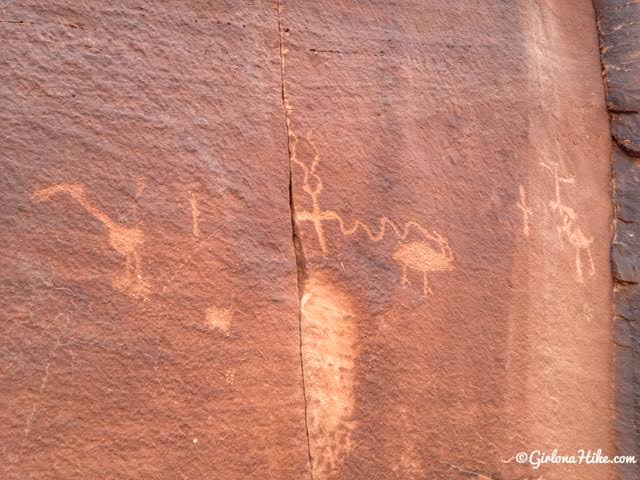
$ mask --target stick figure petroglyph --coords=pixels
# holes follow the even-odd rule
[[[56,194],[67,194],[95,218],[99,220],[107,229],[109,242],[112,248],[125,259],[124,272],[114,280],[114,285],[119,289],[135,297],[145,298],[149,289],[142,275],[142,265],[139,251],[144,239],[144,234],[140,229],[133,227],[126,227],[114,221],[104,212],[96,207],[87,199],[84,186],[80,184],[63,183],[36,190],[31,197],[34,202],[50,201]]]
[[[530,233],[530,217],[533,211],[527,206],[526,197],[526,192],[524,187],[521,184],[519,187],[519,200],[516,206],[521,210],[523,218],[523,232],[524,236],[528,238]]]
[[[313,159],[309,166],[298,159],[297,149],[299,141],[297,135],[291,132],[291,159],[303,172],[302,190],[311,198],[311,210],[296,211],[295,216],[296,223],[308,222],[313,224],[318,240],[322,254],[327,255],[328,249],[323,222],[330,221],[337,222],[340,231],[343,236],[354,236],[358,231],[362,231],[371,242],[379,242],[384,238],[388,227],[396,236],[398,244],[392,258],[401,264],[402,270],[402,285],[409,284],[408,271],[410,269],[422,274],[423,286],[423,292],[425,296],[431,291],[427,279],[427,274],[431,272],[452,270],[454,257],[447,240],[437,232],[429,232],[417,222],[409,221],[402,228],[389,218],[384,216],[379,219],[379,225],[377,232],[359,219],[354,220],[352,225],[348,226],[339,213],[332,210],[321,209],[319,197],[323,189],[323,183],[316,171],[320,161],[320,154],[313,140],[311,130],[304,138],[313,150]],[[418,232],[425,240],[406,242],[412,230]]]
[[[568,242],[575,250],[575,261],[576,275],[578,282],[584,283],[582,252],[585,252],[589,268],[589,276],[593,276],[595,272],[594,262],[591,253],[591,245],[594,239],[585,235],[578,223],[578,216],[574,209],[564,204],[561,198],[561,184],[575,184],[575,177],[561,177],[559,171],[559,164],[554,162],[549,164],[545,163],[541,163],[542,167],[550,171],[554,177],[555,198],[548,203],[551,210],[560,220],[560,224],[556,227],[560,237]]]
[[[200,222],[201,214],[198,205],[198,200],[195,194],[190,191],[189,194],[189,199],[191,207],[192,215],[192,233],[195,238],[199,238],[201,230],[200,229]]]

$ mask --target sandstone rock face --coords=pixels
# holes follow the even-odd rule
[[[0,403],[3,478],[437,479],[476,478],[614,479],[611,465],[520,465],[513,458],[522,450],[575,454],[580,448],[615,453],[611,355],[610,192],[610,132],[601,76],[595,16],[590,2],[485,2],[476,8],[463,1],[431,0],[427,2],[255,2],[103,3],[35,2],[3,6],[2,97],[2,313]],[[635,128],[632,119],[617,126],[622,138]],[[634,275],[634,266],[619,262],[621,271]]]
[[[302,478],[308,470],[298,330],[297,277],[288,198],[289,172],[281,83],[276,11],[270,6],[246,3],[231,10],[219,3],[136,4],[37,2],[4,7],[2,67],[2,245],[2,376],[1,381],[2,479],[108,478],[112,479],[225,478]]]
[[[493,3],[476,15],[465,15],[467,4],[438,1],[403,5],[403,15],[397,15],[395,6],[361,6],[355,19],[348,7],[291,3],[282,7],[284,82],[292,166],[292,185],[301,278],[303,349],[313,478],[544,478],[613,478],[608,466],[553,466],[536,471],[514,463],[513,456],[520,450],[573,451],[600,445],[612,452],[612,400],[610,392],[610,277],[607,250],[609,239],[609,138],[592,8],[586,3],[556,1],[553,8]],[[344,29],[345,17],[354,23]]]

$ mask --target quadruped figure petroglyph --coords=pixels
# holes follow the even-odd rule
[[[380,217],[378,228],[375,230],[358,218],[349,227],[337,211],[321,209],[319,197],[323,189],[322,180],[317,171],[320,160],[320,154],[310,130],[304,138],[313,150],[313,158],[309,166],[298,158],[297,150],[299,139],[295,133],[290,132],[291,142],[291,161],[303,171],[302,189],[311,200],[311,210],[295,211],[295,223],[311,223],[314,227],[322,254],[326,256],[329,252],[323,222],[332,221],[337,222],[340,231],[343,236],[352,236],[361,230],[371,242],[379,242],[385,237],[388,228],[394,233],[398,243],[392,258],[400,264],[402,269],[402,285],[410,284],[408,271],[412,270],[422,275],[423,293],[426,297],[431,291],[427,276],[432,272],[453,270],[454,258],[453,252],[447,240],[437,232],[430,232],[415,221],[406,222],[402,228],[386,216]],[[417,232],[424,240],[406,241],[412,231]]]
[[[36,202],[48,201],[58,194],[67,194],[81,206],[91,215],[102,223],[106,227],[110,246],[119,254],[124,257],[124,271],[114,281],[115,287],[135,297],[146,298],[149,288],[143,277],[140,249],[144,241],[144,235],[141,229],[133,227],[126,227],[114,221],[103,211],[92,204],[87,198],[84,185],[74,183],[60,183],[36,190],[32,196],[32,200]]]
[[[575,184],[575,177],[564,177],[560,176],[558,162],[546,163],[542,162],[541,166],[549,171],[553,174],[554,182],[555,196],[554,200],[549,201],[550,210],[558,217],[560,223],[556,228],[561,238],[569,243],[569,245],[575,249],[575,258],[576,278],[578,282],[584,283],[583,264],[583,251],[586,256],[589,276],[593,276],[595,272],[594,262],[591,253],[591,245],[594,239],[586,236],[582,230],[578,222],[578,216],[574,209],[564,204],[561,198],[561,184]]]

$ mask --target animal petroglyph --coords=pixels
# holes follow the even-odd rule
[[[453,254],[448,244],[436,232],[434,237],[440,248],[434,249],[426,242],[415,242],[401,243],[393,255],[393,259],[400,263],[402,267],[402,284],[409,284],[408,275],[407,270],[411,269],[422,274],[423,286],[423,293],[425,296],[432,291],[428,284],[427,273],[434,271],[447,271],[453,269]]]
[[[352,448],[352,433],[357,424],[353,418],[355,407],[355,362],[358,354],[357,345],[357,327],[353,310],[348,297],[324,279],[316,274],[305,281],[305,286],[301,302],[301,320],[302,356],[304,368],[306,407],[313,478],[318,479],[334,478]]]
[[[523,220],[523,235],[528,238],[530,234],[530,217],[532,213],[531,209],[527,206],[526,197],[526,192],[523,186],[521,184],[519,187],[519,199],[516,205],[522,212]]]
[[[144,234],[140,229],[133,227],[126,227],[114,221],[104,212],[95,206],[87,199],[84,186],[80,184],[63,183],[54,185],[34,191],[31,199],[36,202],[48,201],[58,194],[67,194],[81,206],[91,215],[102,223],[106,227],[110,246],[119,254],[124,257],[124,272],[113,281],[115,287],[135,297],[145,298],[149,290],[148,286],[143,278],[141,257],[139,252],[144,240]]]
[[[291,159],[303,172],[302,190],[311,198],[311,210],[296,211],[295,216],[296,223],[308,222],[312,224],[315,230],[322,253],[326,256],[328,252],[328,248],[324,226],[324,222],[336,222],[343,236],[352,236],[361,230],[371,242],[378,242],[382,240],[389,229],[395,234],[398,244],[392,258],[401,264],[402,270],[402,284],[409,284],[408,273],[409,269],[416,271],[422,275],[423,285],[423,293],[425,297],[431,290],[428,284],[427,274],[431,272],[452,270],[454,258],[453,253],[446,239],[436,232],[429,232],[416,221],[408,221],[402,228],[388,217],[380,217],[378,228],[374,230],[363,221],[356,219],[349,227],[339,213],[333,210],[323,210],[320,205],[320,195],[323,189],[323,184],[317,170],[321,157],[310,132],[304,138],[313,150],[313,158],[309,167],[298,158],[298,137],[290,131],[291,143]],[[416,231],[423,238],[419,241],[406,241],[412,231]]]
[[[587,259],[589,270],[589,276],[593,276],[595,272],[594,262],[591,253],[591,245],[594,238],[587,237],[583,232],[578,222],[578,216],[574,209],[564,204],[561,198],[561,184],[574,184],[576,180],[572,177],[561,177],[559,173],[559,165],[556,163],[547,164],[542,162],[541,165],[552,173],[554,177],[555,199],[549,202],[549,206],[552,212],[557,216],[560,221],[557,230],[561,238],[568,242],[575,250],[575,261],[576,275],[578,282],[584,283],[583,266],[583,251]]]

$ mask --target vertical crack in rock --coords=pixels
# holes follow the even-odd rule
[[[285,81],[285,50],[283,44],[283,31],[281,15],[282,9],[282,4],[278,0],[277,5],[278,35],[280,62],[281,84],[281,96],[284,110],[289,166],[289,198],[291,222],[292,239],[295,255],[297,275],[298,315],[299,337],[299,349],[301,372],[302,389],[304,405],[304,418],[308,457],[310,478],[313,480],[313,465],[309,435],[308,418],[308,410],[305,377],[303,354],[302,323],[302,295],[304,291],[305,273],[304,269],[305,265],[302,247],[295,223],[295,208],[293,194],[291,142],[289,107],[287,100]]]

